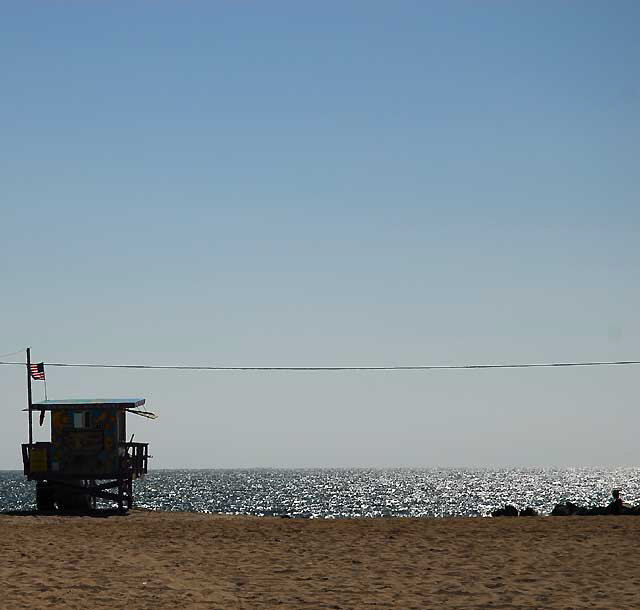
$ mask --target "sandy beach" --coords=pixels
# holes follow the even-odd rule
[[[640,519],[632,517],[571,517],[567,518],[302,520],[133,511],[127,516],[89,517],[0,515],[0,598],[2,608],[218,608],[222,609],[285,608],[466,608],[640,608],[640,561],[637,548],[640,537]]]

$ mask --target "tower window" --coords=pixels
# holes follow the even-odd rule
[[[73,422],[74,428],[90,428],[90,412],[86,411],[82,412],[73,412]]]

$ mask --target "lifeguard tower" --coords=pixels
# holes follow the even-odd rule
[[[132,481],[147,474],[148,458],[148,443],[133,443],[133,434],[127,442],[126,414],[131,413],[152,419],[156,419],[156,414],[140,409],[145,403],[145,398],[84,399],[47,400],[45,383],[45,401],[33,403],[31,379],[45,380],[44,363],[31,364],[29,347],[26,352],[28,413],[28,443],[22,444],[23,468],[28,480],[36,481],[36,509],[43,511],[95,508],[97,499],[115,502],[119,509],[131,508],[133,503]],[[51,440],[46,442],[33,442],[33,411],[40,412],[40,426],[50,412]]]
[[[22,445],[24,472],[28,479],[36,481],[36,504],[38,510],[49,511],[57,507],[64,510],[94,508],[98,498],[116,502],[119,509],[131,508],[133,502],[132,481],[147,473],[148,456],[148,443],[133,442],[133,437],[127,442],[126,414],[130,412],[150,416],[154,415],[137,409],[146,403],[144,398],[118,398],[114,399],[82,399],[48,400],[31,404],[31,410],[39,412],[42,420],[47,412],[51,413],[51,442],[31,442]]]
[[[28,443],[22,444],[23,468],[28,480],[36,481],[36,507],[40,511],[84,509],[96,508],[97,498],[115,502],[120,510],[133,507],[132,481],[146,475],[149,456],[147,443],[133,443],[133,434],[127,442],[126,414],[131,413],[153,419],[157,415],[139,408],[145,404],[145,398],[84,399],[47,400],[45,383],[45,401],[33,403],[32,398],[31,378],[45,381],[44,363],[31,364],[29,347],[26,352],[28,413]],[[46,442],[33,442],[33,411],[39,412],[41,426],[50,412],[51,440]]]

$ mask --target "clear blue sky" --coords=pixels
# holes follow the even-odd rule
[[[471,362],[607,359],[639,359],[640,170],[640,3],[632,2],[128,2],[23,2],[1,2],[0,167],[0,268],[2,312],[0,354],[31,344],[35,360],[217,365],[452,364]],[[361,374],[221,374],[48,370],[49,397],[142,395],[161,419],[137,424],[139,440],[150,439],[156,467],[637,464],[638,368]],[[16,367],[0,367],[0,468],[19,467],[19,444],[26,436],[24,374]]]

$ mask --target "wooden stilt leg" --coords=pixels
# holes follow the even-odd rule
[[[118,482],[119,483],[118,488],[118,506],[119,510],[122,510],[124,506],[124,481],[120,478]]]
[[[96,481],[94,480],[90,480],[89,483],[92,492],[89,497],[89,507],[92,511],[96,509],[97,502],[97,498],[93,493],[95,489],[96,485]]]
[[[133,504],[132,481],[130,477],[127,481],[127,508],[130,509],[132,508]]]

